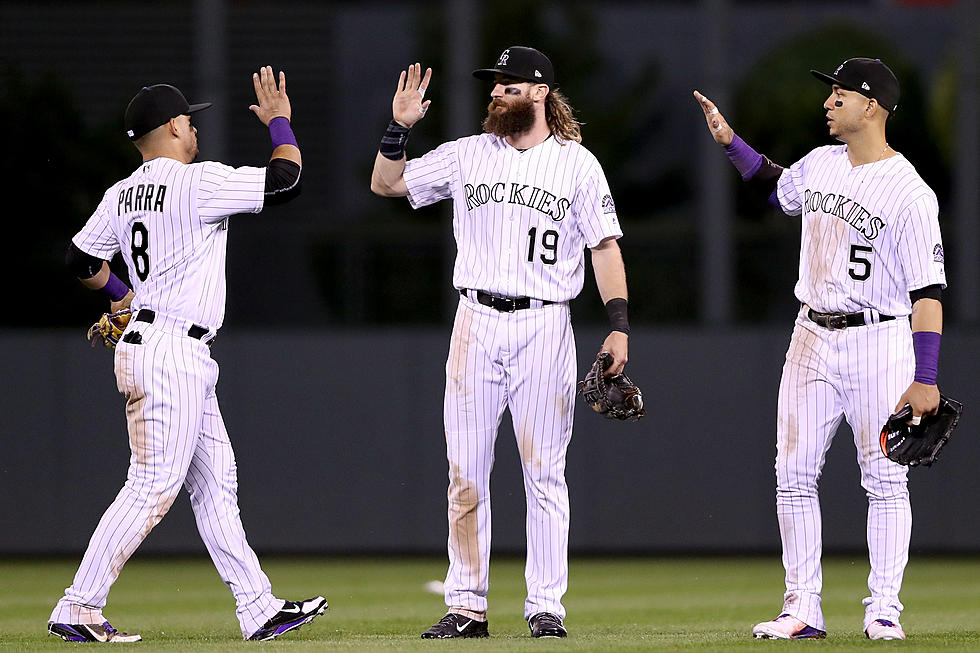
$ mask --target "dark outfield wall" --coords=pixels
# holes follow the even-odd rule
[[[247,333],[228,328],[213,349],[220,364],[219,399],[238,457],[242,516],[252,544],[261,552],[444,551],[446,472],[441,406],[448,329]],[[777,550],[779,541],[774,511],[774,422],[776,389],[791,324],[782,328],[727,330],[636,330],[628,370],[644,389],[650,416],[636,424],[609,423],[579,404],[567,470],[572,506],[571,546],[574,551]],[[89,349],[79,333],[61,331],[38,334],[0,332],[5,381],[0,400],[4,453],[0,465],[0,553],[81,552],[99,517],[125,479],[129,453],[121,397],[116,393],[109,351]],[[964,421],[937,467],[910,472],[914,515],[913,548],[980,552],[980,484],[975,466],[980,458],[980,396],[975,383],[980,336],[950,331],[944,337],[940,385],[967,406]],[[864,547],[866,506],[849,431],[843,429],[831,449],[821,486],[827,548]],[[523,490],[510,419],[506,416],[499,436],[493,485],[494,551],[519,551],[524,547]],[[184,493],[141,549],[148,552],[203,552]],[[605,333],[579,329],[579,368],[584,370]]]

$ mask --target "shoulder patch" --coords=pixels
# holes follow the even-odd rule
[[[602,199],[601,204],[603,214],[615,213],[615,206],[612,198],[610,194],[606,194]]]
[[[944,263],[944,253],[943,248],[941,244],[937,243],[933,249],[933,258],[935,262]]]

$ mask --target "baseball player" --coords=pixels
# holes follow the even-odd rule
[[[445,584],[446,616],[422,634],[423,638],[486,637],[491,522],[489,484],[496,435],[505,408],[510,409],[523,469],[527,502],[526,526],[527,542],[525,617],[534,637],[565,637],[563,597],[567,587],[568,493],[563,471],[572,430],[576,376],[576,352],[567,303],[584,287],[584,248],[590,247],[597,285],[610,315],[612,330],[601,347],[615,358],[609,373],[622,371],[628,352],[627,284],[617,239],[622,235],[606,179],[596,158],[580,144],[580,129],[558,88],[551,61],[536,49],[514,46],[503,51],[493,68],[474,71],[474,77],[491,82],[490,103],[482,134],[447,142],[423,156],[406,162],[405,143],[412,127],[424,116],[431,102],[423,99],[433,74],[416,63],[401,73],[393,102],[393,116],[376,157],[371,186],[373,193],[391,197],[407,196],[413,209],[452,198],[457,249],[453,280],[459,299],[447,360],[444,417],[449,474],[449,567]]]
[[[942,323],[941,293],[946,284],[937,199],[908,160],[885,141],[886,120],[897,108],[901,92],[896,78],[886,65],[877,59],[857,58],[846,60],[832,74],[810,71],[832,89],[823,105],[830,135],[843,144],[819,147],[785,170],[758,153],[737,136],[713,103],[695,90],[713,138],[723,146],[744,180],[759,185],[786,214],[803,217],[799,276],[795,292],[801,304],[783,369],[778,401],[776,475],[776,500],[785,569],[786,594],[780,616],[752,628],[756,638],[821,638],[826,635],[821,603],[821,521],[817,484],[832,438],[843,418],[853,430],[862,483],[869,500],[867,535],[871,571],[863,627],[869,639],[904,639],[899,592],[909,552],[911,514],[905,467],[892,462],[881,453],[877,435],[891,412],[909,403],[913,410],[913,423],[938,409],[939,393],[936,383]]]
[[[114,366],[118,389],[126,398],[126,417],[132,455],[126,483],[97,525],[73,582],[51,613],[47,631],[68,641],[139,642],[140,635],[117,632],[102,614],[109,591],[126,561],[173,504],[182,484],[188,490],[200,534],[221,576],[236,598],[236,612],[244,639],[269,640],[309,622],[328,607],[323,596],[297,602],[278,599],[247,540],[238,511],[236,462],[215,394],[218,370],[209,347],[223,321],[225,304],[225,253],[230,215],[261,212],[264,205],[286,201],[298,193],[302,160],[290,123],[291,108],[282,71],[277,82],[270,66],[253,75],[257,104],[249,107],[269,129],[274,151],[267,167],[232,167],[214,162],[192,163],[199,151],[191,114],[209,107],[210,103],[189,105],[181,91],[165,83],[143,88],[131,101],[125,113],[126,132],[142,155],[143,163],[127,178],[112,186],[68,249],[67,264],[85,286],[108,295],[113,311],[129,305],[134,314],[115,350]],[[121,251],[134,289],[111,274],[107,261]]]

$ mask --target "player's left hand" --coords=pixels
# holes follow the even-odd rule
[[[612,331],[605,340],[599,352],[599,353],[608,352],[613,356],[613,363],[605,372],[605,376],[609,376],[622,373],[628,358],[628,335],[619,331]]]
[[[253,84],[258,104],[248,107],[266,126],[276,117],[285,117],[287,121],[291,119],[291,104],[286,92],[286,84],[284,72],[279,72],[278,88],[272,66],[263,66],[258,73],[253,73]]]
[[[908,403],[913,409],[912,424],[918,424],[917,419],[925,415],[933,415],[937,413],[940,401],[940,394],[937,386],[913,382],[901,397],[893,412],[897,413]]]
[[[116,313],[131,307],[131,303],[135,296],[132,290],[128,290],[130,291],[121,299],[117,301],[110,301],[110,313]]]

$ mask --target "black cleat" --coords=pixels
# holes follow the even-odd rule
[[[142,638],[139,634],[122,633],[114,629],[106,620],[103,624],[67,624],[52,622],[48,622],[48,634],[61,637],[64,641],[77,642],[124,643],[140,642]]]
[[[533,638],[563,638],[567,637],[567,631],[563,625],[562,619],[554,614],[546,612],[542,612],[534,615],[528,619],[528,624]]]
[[[326,599],[320,595],[303,601],[286,601],[282,609],[249,637],[249,641],[266,641],[274,639],[287,632],[298,628],[308,623],[318,616],[323,614],[328,607]]]
[[[448,613],[438,622],[421,634],[421,638],[426,639],[469,638],[478,638],[489,637],[488,622],[480,621],[455,613]]]

